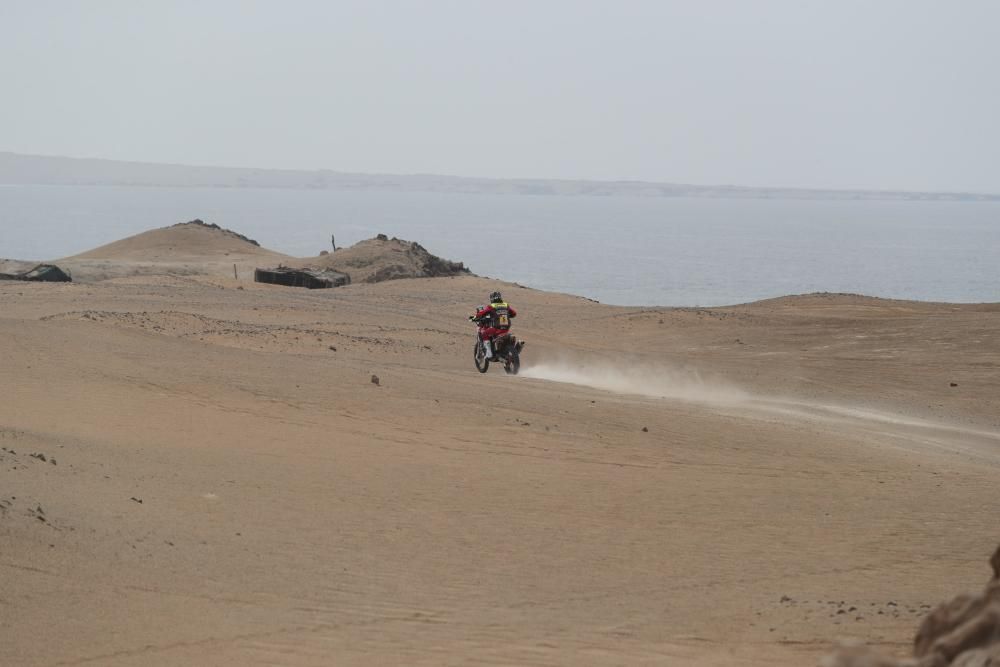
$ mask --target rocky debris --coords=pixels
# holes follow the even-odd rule
[[[371,378],[371,383],[377,386],[380,386],[380,380],[378,376],[372,373]]]
[[[822,661],[822,667],[987,667],[1000,664],[1000,546],[989,561],[994,575],[981,593],[960,595],[936,607],[924,618],[915,636],[912,658],[894,658],[881,655],[869,648],[860,645],[844,646]]]
[[[224,233],[232,236],[249,243],[260,248],[260,243],[257,241],[236,232],[221,227],[214,223],[206,223],[200,219],[195,219],[190,221],[173,225],[175,227],[190,225],[200,226],[220,231]]]
[[[349,275],[352,283],[373,283],[406,278],[444,277],[471,274],[462,262],[455,262],[433,255],[418,243],[378,234],[375,238],[364,240],[348,248],[339,248],[336,252],[299,262],[304,268],[323,269],[332,269]]]

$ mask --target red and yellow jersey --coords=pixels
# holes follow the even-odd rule
[[[476,313],[475,318],[481,321],[483,325],[493,329],[504,330],[509,329],[510,325],[510,320],[516,316],[516,311],[505,302],[492,303]]]

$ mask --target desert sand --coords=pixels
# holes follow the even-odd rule
[[[397,280],[314,291],[253,283],[250,267],[285,257],[234,238],[218,242],[168,229],[153,243],[119,243],[70,259],[78,283],[0,283],[0,664],[7,665],[806,665],[815,664],[841,640],[858,640],[887,655],[909,656],[917,625],[938,602],[986,583],[985,560],[997,545],[997,490],[1000,480],[1000,306],[901,302],[846,295],[808,295],[722,308],[623,308],[470,276]],[[472,365],[473,326],[464,318],[496,288],[519,310],[514,329],[527,341],[522,375],[479,374]]]

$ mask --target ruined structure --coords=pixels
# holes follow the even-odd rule
[[[349,275],[329,269],[310,269],[306,268],[300,269],[280,266],[272,269],[255,269],[254,276],[255,282],[284,285],[294,287],[304,287],[310,289],[318,289],[331,288],[350,284],[351,280]]]
[[[29,270],[16,273],[0,273],[0,280],[14,280],[38,282],[71,282],[72,278],[67,272],[52,264],[40,264]]]

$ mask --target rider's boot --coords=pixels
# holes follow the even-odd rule
[[[483,341],[483,345],[485,352],[485,358],[488,360],[492,359],[493,356],[492,351],[492,345],[491,341],[487,339]]]

